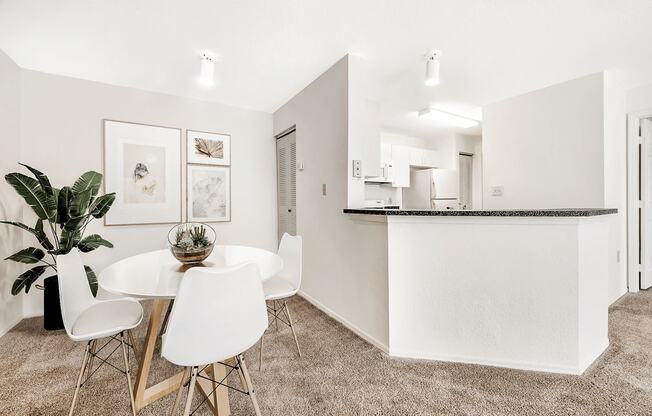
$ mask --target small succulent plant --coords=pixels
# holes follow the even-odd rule
[[[178,227],[175,233],[175,242],[174,246],[180,249],[187,250],[198,249],[206,247],[211,244],[210,240],[206,236],[206,228],[202,225],[191,226],[187,224],[186,225]]]

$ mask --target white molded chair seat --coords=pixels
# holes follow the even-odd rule
[[[260,414],[253,387],[242,354],[260,339],[268,325],[268,319],[259,269],[254,263],[246,263],[241,265],[222,269],[215,269],[207,267],[194,267],[187,271],[182,277],[161,346],[161,355],[173,364],[188,367],[184,374],[190,374],[188,394],[183,415],[189,415],[197,377],[204,377],[199,368],[235,358],[235,362],[232,369],[238,371],[245,393],[251,398],[256,414]],[[181,388],[186,380],[182,380],[172,411],[174,415],[179,402]],[[224,380],[212,379],[213,385],[222,385]]]
[[[283,277],[277,275],[264,281],[263,282],[263,288],[265,295],[265,300],[276,300],[292,296],[297,293],[298,289],[291,284],[288,280]]]
[[[285,300],[298,292],[301,284],[302,274],[302,240],[301,236],[293,236],[284,232],[279,245],[278,254],[283,260],[283,269],[276,275],[264,281],[263,286],[266,301],[271,301],[272,305],[268,309],[276,325],[277,331],[279,320],[290,327],[293,335],[299,356],[301,357],[301,352],[289,309]],[[264,340],[262,336],[260,341],[259,362],[259,370],[262,370],[262,361]]]
[[[100,301],[91,306],[83,311],[75,321],[72,327],[72,338],[77,341],[83,341],[110,336],[120,332],[134,328],[140,323],[143,317],[143,310],[140,304],[132,299],[123,299]]]
[[[70,409],[69,416],[73,415],[80,387],[93,375],[92,368],[93,360],[104,347],[97,349],[97,343],[98,339],[109,337],[121,343],[124,368],[132,413],[136,416],[136,409],[131,381],[127,349],[124,337],[132,329],[139,325],[143,317],[143,308],[137,301],[128,298],[111,300],[99,300],[94,297],[90,289],[81,256],[76,249],[66,254],[57,256],[56,260],[59,288],[59,294],[62,317],[66,332],[73,341],[83,341],[87,342]],[[117,348],[101,359],[104,364]],[[88,370],[87,380],[82,383],[83,373]]]

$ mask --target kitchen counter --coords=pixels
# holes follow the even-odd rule
[[[576,208],[554,209],[546,209],[498,210],[431,210],[409,209],[388,209],[366,208],[358,209],[344,209],[344,213],[351,214],[390,216],[454,216],[487,217],[587,217],[616,214],[618,209],[612,208]]]
[[[387,268],[388,354],[395,357],[452,361],[558,373],[581,374],[608,347],[608,289],[609,259],[618,255],[609,245],[609,224],[616,209],[601,208],[581,209],[504,210],[417,210],[345,209],[353,226],[363,227],[387,239],[383,243],[360,247]]]

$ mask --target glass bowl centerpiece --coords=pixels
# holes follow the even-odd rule
[[[189,222],[176,225],[168,232],[168,240],[171,251],[175,258],[184,264],[189,265],[198,264],[204,261],[211,253],[214,247],[216,236],[214,229],[206,224],[200,223]]]

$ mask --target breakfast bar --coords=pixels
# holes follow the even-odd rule
[[[354,221],[376,222],[387,228],[387,249],[389,332],[389,352],[390,356],[450,361],[580,375],[608,346],[608,260],[609,217],[616,209],[601,208],[583,209],[505,210],[411,210],[345,209]]]

